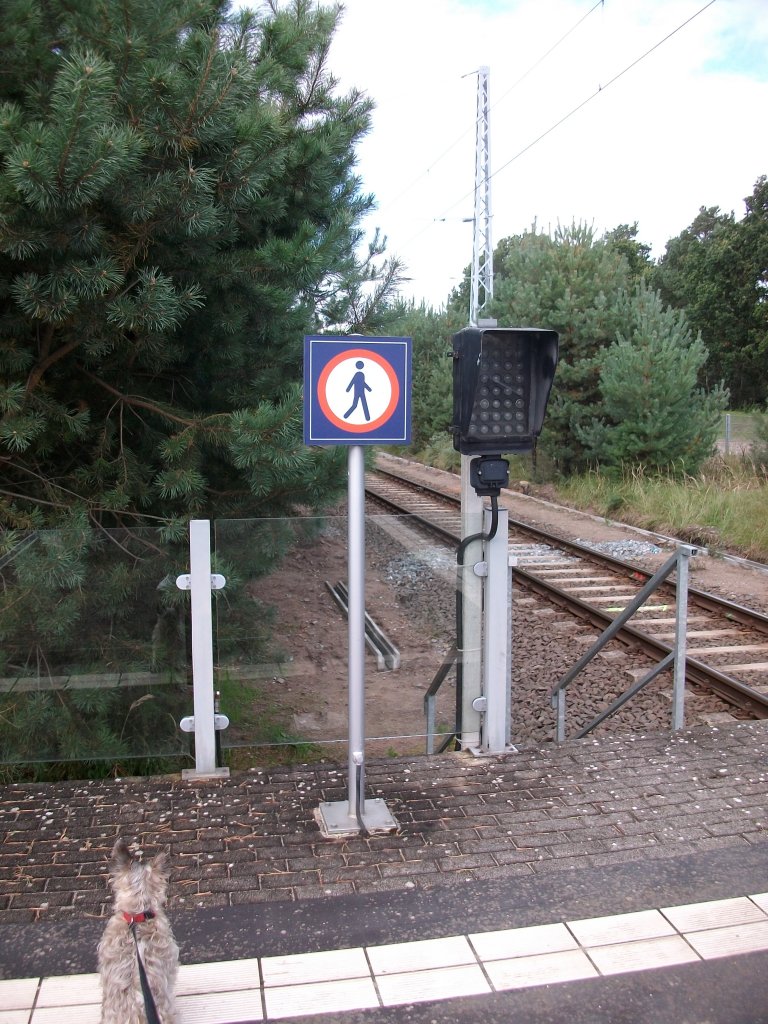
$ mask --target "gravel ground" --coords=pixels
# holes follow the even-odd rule
[[[573,666],[599,636],[597,631],[517,587],[513,591],[513,670],[512,737],[514,742],[547,742],[554,736],[555,714],[548,701],[551,688]],[[510,509],[510,515],[559,532],[563,537],[654,569],[669,556],[669,550],[629,528],[505,491],[503,501]],[[655,663],[613,641],[588,665],[568,691],[568,734],[573,735]],[[418,562],[410,555],[393,556],[391,572],[399,597],[416,615],[431,622],[442,621],[446,644],[453,633],[453,605],[437,600],[435,582],[423,567],[443,565],[443,555],[420,553]],[[700,556],[691,563],[692,585],[764,611],[768,602],[768,574],[726,563],[722,559]],[[595,736],[671,728],[672,672],[665,672],[620,711],[595,729]],[[686,726],[708,725],[746,717],[713,695],[689,684],[686,693]],[[456,476],[409,463],[411,474],[434,485],[445,484],[455,491],[459,484]],[[450,552],[444,562],[454,565]]]
[[[425,750],[423,696],[456,636],[456,552],[425,540],[396,517],[375,516],[367,528],[367,610],[400,651],[401,663],[396,672],[377,672],[372,654],[366,659],[366,735],[383,738],[370,744],[375,754],[417,755]],[[283,566],[274,581],[274,601],[281,601],[289,624],[281,632],[281,642],[291,654],[293,674],[279,677],[268,691],[269,699],[292,724],[291,731],[312,742],[327,744],[330,738],[346,736],[348,624],[327,596],[310,597],[312,582],[343,574],[346,554],[344,532],[338,528],[320,544],[314,542]],[[597,631],[518,587],[513,588],[513,667],[512,742],[551,742],[555,733],[555,714],[548,699],[551,689],[597,639]],[[654,663],[615,641],[603,650],[568,691],[567,734],[571,735],[585,725]],[[652,730],[668,731],[672,722],[671,673],[666,673],[595,731],[597,736]],[[730,720],[732,712],[718,699],[689,688],[686,700],[686,726]],[[437,721],[445,731],[454,728],[455,678],[452,670],[440,692]],[[647,543],[630,540],[627,545],[641,544],[643,554],[649,553]]]

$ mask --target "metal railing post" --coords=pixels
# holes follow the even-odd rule
[[[686,662],[687,609],[688,597],[689,561],[696,549],[686,545],[682,545],[678,548],[677,557],[676,586],[676,612],[674,658],[672,731],[680,731],[684,726],[684,713]]]
[[[434,745],[436,725],[436,696],[442,684],[445,680],[450,670],[457,662],[459,655],[456,645],[454,644],[444,659],[424,697],[424,711],[426,718],[426,754],[434,754]],[[453,737],[457,731],[454,726]]]
[[[565,742],[566,701],[566,690],[563,688],[557,691],[556,698],[556,742]]]
[[[550,692],[551,705],[556,711],[556,741],[562,743],[565,739],[565,690],[583,669],[619,632],[624,625],[675,569],[677,574],[676,599],[676,624],[674,649],[653,669],[622,695],[577,734],[579,738],[585,735],[647,685],[662,671],[671,665],[674,671],[672,727],[674,731],[683,729],[686,658],[687,603],[689,559],[698,549],[688,545],[679,545],[676,551],[657,571],[634,598],[603,632],[598,639]]]

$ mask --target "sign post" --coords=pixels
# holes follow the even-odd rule
[[[321,803],[318,810],[322,830],[329,836],[395,830],[398,825],[382,799],[365,799],[365,481],[364,446],[378,444],[410,444],[411,338],[332,337],[319,335],[305,337],[304,364],[304,442],[308,445],[348,445],[348,634],[349,638],[348,673],[349,729],[348,752],[348,800]]]

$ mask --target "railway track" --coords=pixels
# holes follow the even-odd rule
[[[510,553],[516,556],[515,585],[603,632],[653,574],[653,570],[552,534],[535,526],[510,519]],[[689,586],[686,680],[721,700],[739,717],[768,718],[768,616]],[[368,498],[398,515],[408,514],[420,527],[443,542],[455,547],[460,537],[460,501],[456,494],[418,482],[390,469],[378,469],[365,479]],[[675,591],[672,581],[647,600],[630,624],[619,633],[619,642],[657,662],[670,653],[674,635]]]

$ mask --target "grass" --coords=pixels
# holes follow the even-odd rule
[[[746,455],[713,457],[697,478],[647,477],[638,470],[618,477],[592,472],[557,484],[557,494],[560,501],[611,519],[678,537],[691,543],[703,544],[716,550],[732,552],[758,561],[768,561],[768,517],[764,514],[768,504],[768,467]]]
[[[257,765],[266,767],[278,764],[289,764],[318,759],[318,747],[311,742],[293,734],[287,724],[286,711],[273,703],[262,688],[251,680],[243,680],[226,670],[218,675],[217,686],[221,694],[221,711],[230,718],[230,727],[222,737],[224,762],[234,770],[246,769]]]
[[[768,413],[732,412],[730,429],[731,453],[714,456],[696,477],[683,478],[650,476],[638,469],[620,476],[595,472],[569,478],[547,486],[555,500],[606,518],[677,537],[692,544],[704,545],[712,550],[737,554],[757,561],[768,562],[768,454]],[[450,440],[435,438],[424,452],[409,454],[428,465],[457,470],[459,460]],[[551,477],[551,468],[540,458],[538,471],[533,471],[529,456],[510,458],[510,480],[528,479],[542,482]],[[725,436],[725,419],[723,415],[721,442]],[[742,451],[741,444],[752,444],[751,450]]]

